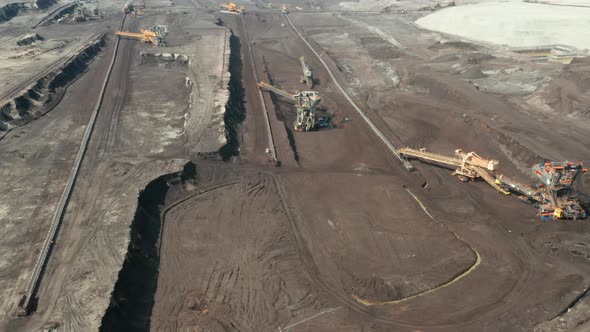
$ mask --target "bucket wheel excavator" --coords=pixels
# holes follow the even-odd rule
[[[316,91],[299,91],[294,94],[288,92],[275,87],[265,82],[259,82],[258,87],[262,90],[272,92],[294,103],[297,111],[297,117],[294,126],[294,130],[299,131],[310,131],[316,128],[317,121],[316,108],[317,104],[321,101],[321,99]]]
[[[226,4],[220,4],[221,9],[222,7],[222,12],[224,12],[234,14],[239,14],[244,13],[244,7],[238,7],[235,3],[231,2],[230,2]]]
[[[525,202],[534,204],[538,209],[538,213],[543,221],[558,219],[571,219],[575,220],[587,218],[588,214],[581,205],[576,196],[575,186],[576,180],[580,175],[588,172],[581,163],[577,163],[566,161],[564,162],[546,162],[533,165],[531,171],[540,183],[533,188],[502,175],[498,176],[497,183],[504,188],[516,194],[520,195],[520,199]]]
[[[115,33],[118,36],[124,37],[128,37],[139,40],[145,43],[149,43],[155,46],[165,46],[165,42],[164,39],[168,31],[167,26],[163,25],[158,26],[154,26],[147,29],[140,29],[140,33],[133,32],[119,31]]]
[[[445,165],[456,166],[457,168],[452,175],[457,175],[460,180],[464,182],[481,178],[499,192],[507,195],[511,193],[503,188],[496,183],[494,173],[499,162],[496,160],[490,160],[482,158],[474,152],[465,153],[462,149],[455,150],[455,157],[450,157],[429,152],[423,149],[400,148],[398,151],[401,155],[407,158],[411,157],[427,161],[430,161]]]
[[[457,167],[453,174],[458,176],[461,181],[475,180],[481,178],[500,193],[507,195],[512,193],[518,194],[521,200],[534,204],[538,209],[538,214],[543,221],[556,219],[567,220],[585,219],[587,215],[576,196],[574,183],[580,174],[587,173],[587,169],[583,168],[582,163],[564,162],[546,162],[533,165],[532,173],[542,182],[535,187],[531,187],[502,175],[495,175],[499,162],[495,160],[489,160],[481,157],[473,152],[466,153],[459,149],[455,151],[455,156],[451,157],[429,152],[424,149],[401,148],[397,152],[406,158],[414,158],[430,162]]]

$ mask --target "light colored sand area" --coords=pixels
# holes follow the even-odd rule
[[[557,44],[569,45],[581,49],[590,49],[590,38],[587,37],[587,33],[590,29],[590,8],[559,6],[519,2],[493,2],[470,5],[452,7],[441,10],[417,20],[417,24],[424,28],[491,43],[508,45],[514,47],[522,47]]]

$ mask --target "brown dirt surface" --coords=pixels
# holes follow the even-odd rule
[[[195,252],[175,255],[201,263],[180,263],[160,271],[153,330],[195,325],[207,329],[265,330],[296,325],[303,330],[392,330],[432,329],[453,331],[491,329],[526,330],[567,306],[585,287],[590,270],[577,266],[574,254],[546,258],[541,246],[530,241],[550,235],[557,227],[584,232],[586,224],[539,226],[532,210],[513,199],[500,197],[482,183],[463,184],[450,177],[447,169],[417,164],[419,175],[410,176],[388,156],[333,85],[323,68],[291,31],[279,15],[245,14],[247,38],[241,34],[241,43],[252,45],[257,74],[289,92],[302,89],[298,56],[304,54],[314,70],[324,110],[338,119],[336,128],[308,133],[291,132],[291,144],[277,143],[279,155],[297,157],[297,165],[286,166],[276,175],[254,175],[242,168],[239,184],[219,182],[209,191],[207,181],[199,185],[206,189],[171,209],[168,218],[186,226],[184,233],[169,225],[174,231],[163,237],[162,248]],[[427,75],[428,67],[409,67],[415,72],[406,73],[409,86],[429,93],[387,96],[391,91],[377,89],[369,93],[357,84],[352,72],[345,72],[348,62],[380,57],[374,53],[330,46],[329,37],[321,40],[337,77],[357,91],[361,104],[380,111],[369,114],[393,141],[416,147],[427,146],[435,151],[452,151],[459,146],[500,160],[507,174],[521,176],[542,151],[533,149],[480,116],[491,114],[507,122],[511,107],[505,100],[479,93],[468,83],[453,79],[450,73],[438,79]],[[279,279],[296,273],[278,263],[269,263],[281,272],[276,280],[282,291],[272,287],[261,288],[250,280],[275,280],[261,264],[267,255],[257,254],[268,243],[264,236],[274,238],[272,247],[281,252],[295,250],[287,265],[298,266],[297,285]],[[284,124],[272,130],[284,139],[293,117],[289,103],[271,97],[271,114]],[[311,30],[316,23],[323,35],[339,23],[330,18],[319,20],[295,14],[296,22]],[[233,217],[240,221],[230,225],[232,249],[224,258],[237,263],[217,264],[217,250],[228,250],[223,224]],[[195,286],[178,285],[180,266],[195,266]],[[375,66],[369,64],[361,83],[381,84]],[[287,301],[282,292],[301,292],[314,300]],[[258,199],[247,195],[257,185],[268,203],[259,208]],[[359,30],[351,28],[360,48],[377,41],[358,38]],[[452,45],[462,52],[482,50],[459,43]],[[257,87],[246,76],[244,83],[247,94]],[[410,193],[415,193],[434,218],[430,218]],[[239,202],[231,207],[231,218],[226,199]],[[243,223],[257,230],[240,231]],[[266,298],[253,307],[253,297]],[[255,269],[242,265],[243,260],[259,268]],[[342,40],[333,37],[332,43],[343,44]],[[265,317],[256,319],[259,312],[267,312]],[[539,286],[546,290],[542,295],[536,292]],[[255,225],[268,219],[263,228]],[[281,205],[266,195],[282,200]],[[240,295],[247,287],[249,296]]]
[[[25,318],[15,317],[18,302],[25,290],[71,170],[75,156],[97,101],[111,59],[115,39],[109,35],[104,50],[69,87],[56,107],[44,116],[8,133],[2,141],[2,148],[10,158],[2,158],[3,179],[8,183],[0,191],[6,206],[2,205],[2,219],[9,228],[2,244],[11,250],[3,258],[0,282],[5,290],[1,299],[0,330],[39,330],[55,323],[70,331],[86,331],[99,329],[131,239],[130,226],[138,205],[138,194],[154,180],[165,174],[181,171],[191,155],[216,153],[225,143],[223,114],[227,100],[229,37],[227,29],[215,25],[213,17],[193,14],[190,27],[201,30],[202,39],[188,41],[183,54],[195,60],[213,52],[218,55],[202,62],[192,61],[195,66],[206,65],[205,69],[166,61],[142,62],[140,54],[155,51],[151,47],[130,39],[121,40],[118,53],[95,126],[73,190],[38,291],[34,314]],[[97,26],[112,33],[123,17],[119,9],[105,21],[69,26],[54,26],[50,29],[86,32]],[[177,29],[176,13],[162,16],[129,17],[125,28],[131,30],[159,23],[169,23],[170,28]],[[201,119],[198,125],[185,125],[196,118]],[[202,102],[189,103],[190,97]]]
[[[358,169],[351,172],[336,173],[326,172],[311,175],[295,174],[285,176],[285,186],[297,211],[301,211],[302,230],[309,246],[313,246],[314,260],[323,276],[330,279],[335,288],[371,301],[390,301],[409,297],[445,283],[475,264],[475,254],[466,243],[457,238],[442,225],[431,220],[402,186],[405,180],[389,174],[376,174],[366,169]],[[398,202],[394,207],[390,201]],[[373,283],[380,287],[372,288]],[[307,195],[313,191],[313,196]]]
[[[575,118],[584,118],[586,119],[590,117],[590,59],[576,59],[569,65],[565,69],[558,79],[552,81],[545,91],[545,100],[546,104],[552,107],[557,112]]]
[[[196,327],[200,330],[267,330],[284,320],[289,306],[296,306],[299,301],[306,301],[308,290],[303,280],[294,245],[289,235],[287,218],[284,214],[270,175],[249,171],[241,171],[239,176],[226,176],[222,181],[200,182],[188,199],[172,204],[164,213],[160,253],[161,265],[151,325],[151,330],[183,330]]]
[[[130,18],[125,29],[133,30],[156,24],[169,24],[169,45],[163,51],[123,39],[106,95],[39,291],[36,311],[27,318],[14,318],[14,311],[32,268],[93,107],[113,49],[112,38],[86,72],[70,86],[53,111],[7,134],[0,142],[0,175],[9,185],[0,189],[0,217],[8,221],[0,245],[9,248],[0,261],[0,285],[6,290],[0,298],[0,330],[129,331],[558,331],[583,327],[588,319],[590,272],[590,225],[587,221],[540,223],[533,207],[498,193],[481,181],[463,183],[451,176],[452,169],[412,160],[415,172],[408,172],[388,150],[338,88],[317,56],[311,52],[277,8],[266,8],[263,2],[248,3],[245,15],[218,13],[218,1],[183,0],[148,3],[145,15]],[[489,45],[479,45],[418,28],[413,22],[422,3],[396,2],[411,13],[343,12],[337,1],[292,1],[289,16],[363,112],[393,145],[423,148],[450,156],[458,147],[500,161],[500,173],[531,183],[530,164],[544,160],[590,160],[588,104],[590,73],[587,59],[576,59],[569,65],[535,61]],[[332,117],[332,127],[308,132],[293,131],[294,106],[264,91],[260,99],[256,77],[288,91],[308,90],[301,80],[299,57],[304,55],[315,76],[314,89],[321,95],[320,115]],[[269,124],[281,167],[271,167],[267,129]],[[121,13],[101,23],[82,25],[84,33],[120,19]],[[167,53],[186,56],[190,61],[170,61]],[[581,184],[582,196],[590,204],[587,184]],[[54,35],[70,28],[52,25]],[[340,12],[317,12],[332,7]],[[262,112],[265,103],[269,122]]]

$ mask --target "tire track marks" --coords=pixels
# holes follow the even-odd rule
[[[110,65],[100,91],[100,96],[85,132],[73,166],[65,189],[60,199],[60,203],[56,211],[41,252],[38,258],[30,281],[27,287],[26,293],[19,303],[19,307],[17,313],[19,315],[28,315],[32,309],[31,305],[43,276],[43,272],[47,265],[48,259],[53,248],[57,233],[61,225],[65,211],[79,172],[92,133],[95,126],[97,117],[102,105],[107,85],[112,72],[119,48],[120,38],[118,38],[115,45]],[[121,23],[121,30],[125,23],[126,14]]]

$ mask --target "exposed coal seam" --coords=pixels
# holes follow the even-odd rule
[[[104,332],[111,331],[148,331],[159,269],[159,259],[156,245],[160,235],[160,210],[164,203],[168,187],[166,180],[168,176],[162,176],[148,184],[140,194],[138,201],[138,206],[131,227],[130,234],[131,238],[125,260],[112,293],[110,303],[102,319],[100,331]]]
[[[21,10],[25,9],[25,3],[10,3],[0,8],[0,23],[9,21],[13,18],[17,16]]]
[[[277,119],[283,123],[285,127],[286,132],[290,147],[293,153],[295,161],[299,164],[299,157],[297,149],[296,141],[292,130],[289,123],[288,124],[288,120],[280,110],[280,105],[278,99],[274,93],[270,93],[270,97],[276,111]],[[272,84],[272,80],[269,80]]]
[[[58,0],[37,0],[33,3],[35,3],[36,8],[44,10],[50,7],[58,2]]]
[[[38,0],[33,2],[19,2],[9,3],[2,7],[0,7],[0,23],[7,22],[19,15],[21,11],[36,10],[42,10],[46,9],[50,7],[58,1],[56,0]]]
[[[270,99],[276,110],[277,120],[281,121],[285,126],[285,130],[287,133],[287,138],[289,141],[289,145],[293,153],[293,157],[299,166],[299,153],[297,153],[297,141],[295,141],[295,135],[293,135],[293,131],[290,126],[288,118],[281,112],[280,107],[279,100],[275,94],[271,92]],[[272,81],[269,75],[269,81],[272,85]]]
[[[161,176],[151,182],[140,192],[136,212],[130,228],[130,240],[126,257],[111,295],[110,303],[103,317],[99,331],[105,332],[150,331],[151,315],[154,303],[160,264],[159,249],[159,244],[161,232],[161,214],[166,198],[170,184],[182,184],[196,178],[196,165],[189,161],[184,167],[182,171]]]
[[[573,301],[554,317],[551,319],[554,319],[559,317],[567,313],[575,307],[584,300],[590,296],[590,287],[585,289],[582,293],[572,300]]]
[[[14,99],[13,103],[9,102],[0,106],[0,141],[12,129],[19,127],[50,112],[54,107],[58,105],[65,93],[68,87],[80,78],[87,71],[89,66],[106,46],[106,36],[102,35],[94,42],[89,45],[80,52],[65,63],[61,68],[50,73],[43,77],[25,93]],[[17,118],[13,116],[15,110],[18,114]]]
[[[240,136],[240,127],[246,117],[245,106],[245,91],[243,87],[242,80],[243,75],[242,72],[243,66],[241,56],[241,44],[240,39],[232,33],[230,39],[230,60],[229,64],[230,80],[228,85],[229,93],[229,98],[226,107],[226,111],[224,115],[224,120],[226,131],[226,135],[227,143],[218,151],[224,161],[229,161],[234,157],[239,156]]]
[[[290,146],[294,154],[294,158],[297,163],[299,164],[299,156],[297,150],[295,138],[292,130],[285,122],[285,128],[286,130],[289,143]]]
[[[277,119],[283,123],[285,127],[286,132],[290,147],[294,155],[294,159],[299,166],[299,157],[297,149],[296,142],[293,131],[290,126],[286,117],[280,112],[280,108],[279,101],[277,97],[274,93],[270,93],[270,97],[273,104],[275,108],[276,112]],[[266,60],[264,56],[263,56],[262,60],[265,74],[269,84],[274,85],[275,83],[272,76]]]

